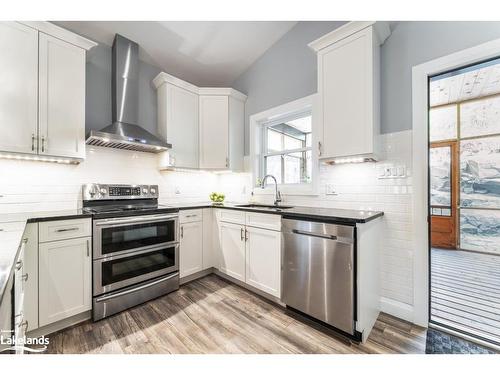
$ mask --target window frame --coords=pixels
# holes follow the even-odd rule
[[[317,148],[314,147],[318,140],[318,133],[314,113],[314,109],[317,95],[315,94],[270,109],[260,113],[250,116],[250,148],[251,168],[253,180],[253,192],[257,195],[262,195],[275,194],[275,189],[272,182],[267,184],[263,190],[257,186],[257,180],[264,178],[265,168],[265,157],[267,156],[292,154],[298,152],[306,152],[311,151],[311,177],[310,182],[302,183],[283,184],[283,183],[277,185],[283,195],[318,195],[318,183],[319,167]],[[274,125],[304,117],[310,115],[311,117],[311,146],[307,146],[302,148],[279,151],[275,152],[267,152],[267,129]]]

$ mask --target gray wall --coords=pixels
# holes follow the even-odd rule
[[[345,22],[312,22],[300,22],[279,40],[268,50],[245,72],[233,82],[232,86],[236,89],[249,95],[245,106],[245,154],[249,154],[249,132],[248,119],[250,115],[317,92],[317,70],[315,53],[306,45],[310,42],[340,26]]]
[[[493,39],[500,38],[500,22],[391,22],[392,33],[381,48],[381,89],[382,133],[386,133],[411,129],[411,72],[413,66]],[[244,73],[232,83],[235,88],[249,95],[246,104],[245,155],[249,152],[248,116],[313,93],[317,91],[316,64],[315,54],[306,46],[309,42],[341,25],[343,22],[300,22],[276,43]]]
[[[381,54],[381,83],[382,89],[381,104],[382,120],[381,125],[383,133],[387,133],[410,129],[412,128],[412,67],[419,64],[480,44],[493,39],[500,38],[500,22],[399,22],[394,25],[391,34],[382,47]]]
[[[111,93],[111,47],[101,44],[87,52],[86,77],[86,131],[93,129],[98,130],[110,124],[112,120]],[[157,134],[157,103],[156,90],[152,84],[152,80],[161,70],[161,69],[140,61],[139,68],[139,125],[154,134]]]

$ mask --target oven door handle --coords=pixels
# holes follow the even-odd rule
[[[124,219],[115,219],[117,218],[110,219],[106,219],[98,220],[94,221],[94,225],[98,226],[115,225],[119,224],[120,225],[124,225],[138,223],[144,223],[162,221],[160,220],[177,219],[179,214],[174,214],[172,215],[158,215],[140,216],[136,218],[134,217],[132,218],[128,217]]]
[[[179,276],[178,272],[173,273],[175,274],[171,274],[167,276],[149,283],[141,285],[137,287],[118,292],[110,294],[106,296],[96,298],[96,302],[101,302],[105,301],[141,290],[157,284]]]

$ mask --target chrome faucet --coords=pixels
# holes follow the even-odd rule
[[[264,189],[265,187],[265,183],[267,179],[267,178],[271,178],[274,180],[275,186],[275,198],[274,205],[279,205],[279,204],[282,200],[280,191],[278,190],[278,186],[276,178],[272,175],[269,174],[269,175],[264,176],[264,177],[261,182],[261,188]]]

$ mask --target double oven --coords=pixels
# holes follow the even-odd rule
[[[116,199],[102,199],[99,206],[95,203],[86,208],[93,213],[93,320],[99,320],[115,313],[178,289],[179,285],[179,265],[178,212],[158,205],[155,198],[143,198],[149,190],[140,188],[134,195],[140,197],[133,201],[122,197],[129,190],[117,190],[121,195],[110,195]],[[102,189],[102,193],[108,197],[114,188],[110,186]]]

